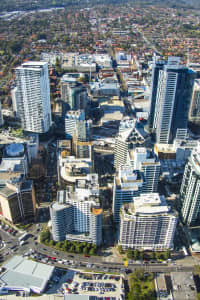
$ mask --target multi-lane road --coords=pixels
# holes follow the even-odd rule
[[[26,241],[25,245],[21,246],[20,247],[18,239],[21,233],[19,233],[15,236],[10,235],[7,231],[0,230],[1,239],[5,241],[6,245],[3,249],[0,250],[2,255],[5,260],[11,257],[16,254],[21,255],[30,252],[30,249],[32,249],[36,255],[35,257],[36,261],[40,254],[49,257],[49,263],[58,267],[63,268],[73,268],[84,269],[91,268],[95,271],[100,271],[121,273],[125,273],[124,263],[122,263],[111,261],[105,261],[105,258],[102,256],[88,257],[84,257],[83,255],[73,254],[69,254],[65,252],[59,251],[49,247],[43,245],[39,243],[35,240],[38,233],[36,229],[34,234]],[[158,263],[151,264],[137,263],[137,264],[133,262],[128,264],[128,271],[130,272],[137,268],[143,268],[147,272],[169,272],[178,271],[189,272],[193,271],[193,265],[187,266],[181,265],[177,265],[173,262],[169,262],[168,264]],[[56,261],[51,259],[51,257],[56,257]],[[12,247],[16,247],[13,251]],[[41,261],[41,259],[38,258],[38,261]],[[67,263],[62,263],[65,261]]]

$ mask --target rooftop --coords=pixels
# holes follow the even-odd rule
[[[14,195],[15,193],[16,195],[16,191],[15,191],[11,189],[6,186],[4,187],[0,187],[0,195],[1,195],[6,198],[8,198]]]
[[[92,208],[92,213],[95,215],[101,215],[103,211],[101,210],[103,209],[97,208]]]
[[[0,282],[4,285],[10,288],[14,287],[24,289],[30,289],[38,293],[42,292],[44,289],[53,272],[54,267],[23,258],[22,256],[14,256],[2,266],[7,270],[0,275]]]
[[[124,212],[133,215],[153,215],[169,213],[171,208],[167,205],[166,201],[164,196],[161,196],[157,193],[149,193],[147,194],[142,194],[138,197],[133,197],[133,203],[126,204],[124,207]]]
[[[172,272],[171,275],[173,290],[173,299],[176,300],[181,300],[196,299],[197,294],[195,285],[192,272]]]
[[[26,62],[21,65],[21,67],[31,67],[29,68],[34,67],[40,67],[46,65],[48,65],[48,63],[43,61],[28,61],[30,62]]]

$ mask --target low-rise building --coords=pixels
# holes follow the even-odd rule
[[[111,83],[97,82],[94,82],[90,83],[90,91],[93,96],[119,96],[120,94],[120,87],[119,83]]]
[[[171,275],[172,287],[172,291],[173,299],[176,300],[181,300],[196,299],[197,295],[197,292],[196,287],[194,281],[192,272],[172,272]]]
[[[13,178],[7,182],[5,186],[0,186],[0,207],[2,216],[7,220],[13,223],[15,223],[27,220],[29,221],[33,220],[36,214],[36,205],[35,194],[32,180],[24,180],[21,178]]]
[[[14,256],[6,262],[3,266],[3,271],[0,275],[0,287],[8,290],[9,291],[24,291],[30,293],[31,291],[38,294],[43,293],[48,283],[52,276],[55,267],[49,265],[36,262],[32,260],[29,260],[20,256]]]

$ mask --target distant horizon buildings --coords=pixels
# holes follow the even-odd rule
[[[20,117],[23,130],[40,134],[48,132],[51,126],[52,121],[51,116],[50,93],[50,88],[48,70],[48,63],[44,62],[30,62],[22,63],[22,65],[16,68],[16,74],[17,90],[14,91],[14,97],[16,101],[15,105],[15,109],[17,109],[17,114]]]
[[[188,117],[189,109],[192,95],[193,85],[195,77],[195,72],[180,64],[180,58],[176,57],[169,57],[167,62],[158,62],[155,57],[152,72],[151,99],[151,103],[149,119],[149,130],[155,134],[156,142],[166,144],[172,143],[177,134],[177,130],[187,129]]]

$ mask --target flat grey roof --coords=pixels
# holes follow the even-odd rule
[[[33,261],[22,257],[23,256],[14,256],[6,263],[2,266],[7,270],[5,272],[0,275],[0,282],[6,286],[13,287],[19,287],[24,288],[31,289],[39,291],[43,291],[43,290],[51,276],[55,267],[51,266]]]
[[[69,294],[71,295],[66,295],[64,296],[64,300],[90,300],[90,296],[88,295],[81,295]]]

